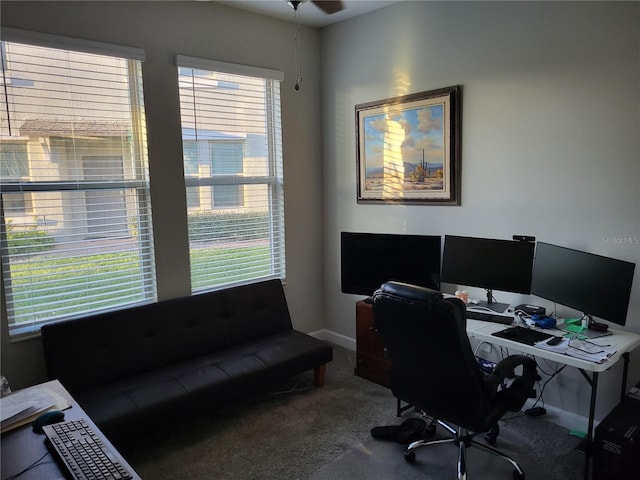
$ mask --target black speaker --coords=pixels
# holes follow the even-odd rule
[[[546,310],[544,307],[540,306],[525,304],[521,304],[515,307],[515,311],[521,311],[529,315],[540,315],[544,316],[546,314]]]

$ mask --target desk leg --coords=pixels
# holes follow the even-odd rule
[[[598,372],[593,372],[592,378],[582,369],[578,369],[585,378],[589,384],[591,388],[590,405],[589,410],[588,427],[584,441],[583,440],[585,458],[584,479],[587,480],[589,477],[589,471],[592,445],[593,441],[593,432],[595,409],[597,394]]]
[[[627,385],[627,381],[629,361],[629,352],[624,352],[622,356],[624,362],[623,367],[623,373],[621,385],[621,395],[620,399],[621,403],[625,401],[627,390],[626,392]]]
[[[590,463],[592,452],[594,419],[595,413],[595,407],[597,395],[598,372],[594,372],[592,377],[589,382],[591,386],[591,393],[589,413],[588,426],[585,445],[585,458],[584,479],[588,480],[589,476]],[[585,372],[582,373],[588,377]]]

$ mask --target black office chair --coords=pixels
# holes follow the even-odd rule
[[[491,431],[506,411],[519,411],[529,396],[535,396],[534,384],[539,378],[534,360],[520,355],[510,356],[499,362],[493,372],[487,375],[481,371],[471,347],[466,331],[465,304],[456,298],[446,298],[438,291],[397,282],[386,282],[374,293],[373,302],[375,324],[391,361],[391,386],[393,394],[404,402],[414,405],[415,409],[434,419],[452,435],[451,440],[419,440],[410,444],[405,452],[405,459],[410,462],[415,461],[415,448],[452,441],[459,448],[458,465],[458,479],[466,479],[465,449],[473,445],[497,455],[509,462],[514,468],[513,479],[524,480],[524,473],[517,462],[499,450],[474,439],[475,435]]]

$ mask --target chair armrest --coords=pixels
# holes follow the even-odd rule
[[[509,410],[514,411],[518,411],[524,404],[528,398],[535,398],[534,384],[541,378],[537,371],[535,362],[532,358],[521,355],[513,355],[504,359],[497,364],[493,372],[485,378],[485,392],[490,400],[503,400],[507,402]],[[522,372],[519,376],[515,371],[518,367],[522,367]],[[506,382],[507,379],[511,379],[511,382]]]
[[[512,379],[518,377],[530,377],[536,380],[540,379],[536,369],[536,363],[532,358],[522,355],[512,355],[505,358],[498,363],[495,368],[493,374],[497,375],[502,378],[508,378]],[[522,375],[516,375],[515,370],[519,366],[523,367]]]

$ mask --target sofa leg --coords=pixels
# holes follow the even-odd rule
[[[323,364],[319,366],[314,368],[314,382],[316,386],[321,387],[324,385],[324,381],[326,368],[326,364]]]

